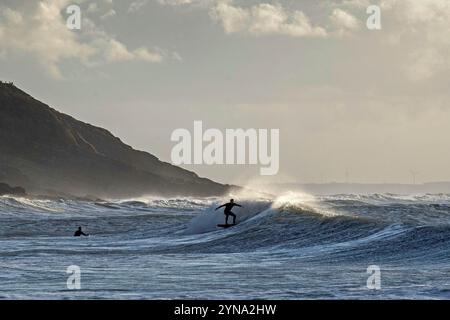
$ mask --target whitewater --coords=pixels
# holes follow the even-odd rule
[[[424,299],[450,299],[450,194],[401,196],[392,194],[316,196],[294,193],[276,197],[235,198],[244,208],[233,208],[238,217],[238,226],[220,230],[216,225],[225,221],[223,213],[213,209],[229,200],[224,198],[193,198],[161,199],[149,197],[136,199],[97,201],[55,199],[51,200],[4,196],[0,198],[0,299]],[[81,271],[81,290],[70,290],[67,286],[68,266],[78,266]],[[380,266],[381,290],[369,289],[367,268],[373,265]],[[89,237],[73,238],[73,232],[81,225]]]

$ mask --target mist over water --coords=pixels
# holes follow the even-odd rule
[[[65,200],[35,200],[0,196],[0,298],[63,299],[170,299],[174,298],[233,299],[333,299],[351,298],[372,299],[450,298],[450,195],[420,195],[400,196],[391,194],[311,196],[291,193],[277,198],[260,197],[235,199],[245,207],[232,209],[238,216],[238,225],[228,229],[218,229],[216,225],[224,222],[223,212],[213,210],[226,199],[206,198],[155,199],[150,198],[97,202]],[[66,268],[74,264],[81,268],[81,290],[68,290]],[[366,271],[369,265],[378,265],[381,270],[381,290],[369,290],[366,285],[369,275]],[[79,225],[90,237],[77,238],[71,237]]]

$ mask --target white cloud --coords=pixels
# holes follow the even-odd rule
[[[177,5],[190,4],[196,1],[194,0],[158,0],[159,3],[165,5]]]
[[[201,4],[210,2],[216,0],[152,0],[157,2],[162,5],[175,6],[183,5],[196,4]],[[135,0],[129,5],[128,9],[128,13],[132,13],[137,12],[142,9],[145,5],[147,5],[150,0]]]
[[[337,8],[335,9],[334,9],[330,17],[331,21],[333,22],[337,29],[337,33],[340,35],[346,35],[360,28],[360,22],[351,14],[341,9]]]
[[[381,0],[380,4],[383,16],[388,16],[393,26],[390,31],[388,39],[391,45],[399,49],[404,51],[405,59],[405,70],[410,79],[416,81],[428,79],[439,73],[450,71],[450,62],[447,55],[450,51],[450,1],[446,0],[405,0],[401,1],[391,0]]]
[[[366,8],[371,5],[373,1],[369,0],[343,0],[339,5],[343,7],[347,7],[362,8]]]
[[[88,13],[94,13],[98,11],[99,9],[97,3],[90,3],[87,10]]]
[[[210,15],[214,20],[221,24],[227,34],[242,32],[248,33],[254,35],[286,35],[298,37],[324,37],[328,34],[325,29],[321,27],[313,26],[309,18],[303,12],[298,10],[290,11],[286,10],[280,5],[274,5],[265,3],[246,8],[235,6],[231,0],[221,0],[211,10]]]
[[[61,63],[67,60],[78,61],[87,66],[123,61],[130,61],[135,60],[154,63],[162,61],[163,57],[160,52],[154,52],[146,48],[139,48],[135,50],[129,50],[126,45],[105,32],[99,30],[91,20],[84,18],[81,31],[73,32],[66,27],[65,17],[60,14],[70,4],[70,0],[41,0],[32,4],[26,3],[16,9],[6,7],[0,8],[0,42],[2,46],[2,51],[6,54],[25,54],[36,60],[46,71],[50,75],[55,78],[63,78],[60,67]],[[109,0],[102,0],[111,3],[113,2]]]
[[[136,0],[138,1],[134,1],[129,5],[128,9],[128,13],[132,13],[140,11],[148,2],[148,0]]]
[[[116,16],[116,14],[117,14],[115,10],[111,8],[112,9],[108,10],[105,14],[103,14],[100,18],[104,20],[110,18],[114,16]]]
[[[128,50],[125,45],[114,39],[111,38],[107,39],[100,39],[95,42],[96,47],[101,49],[107,62],[129,61],[134,59],[133,53]]]
[[[382,31],[365,31],[374,33],[378,36],[372,41],[379,41],[379,45],[384,46],[387,56],[391,50],[395,54],[400,54],[403,58],[400,64],[409,80],[416,81],[428,80],[438,74],[450,71],[450,61],[447,56],[450,51],[450,0],[346,0],[329,2],[334,11],[330,18],[337,29],[336,34],[354,34],[358,31],[364,31],[365,28],[357,28],[352,19],[342,12],[350,14],[365,14],[368,5],[377,5],[381,8]]]
[[[227,34],[235,33],[244,30],[247,26],[250,16],[249,10],[242,8],[233,6],[230,1],[221,1],[214,7],[210,14],[213,19],[221,23],[224,29]]]
[[[153,0],[156,1],[161,5],[168,6],[187,6],[189,5],[198,7],[203,8],[208,8],[215,4],[218,0]]]
[[[161,62],[162,60],[162,55],[158,52],[153,52],[148,49],[144,47],[142,47],[133,51],[134,57],[144,61],[151,62]]]

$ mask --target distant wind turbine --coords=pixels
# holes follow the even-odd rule
[[[411,175],[412,177],[413,185],[417,184],[416,183],[416,179],[417,175],[421,174],[420,173],[416,171],[410,170]]]

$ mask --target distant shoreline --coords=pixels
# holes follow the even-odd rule
[[[429,193],[433,194],[446,193],[450,193],[450,182],[445,181],[441,182],[432,182],[417,184],[387,183],[339,183],[335,182],[329,183],[281,183],[267,184],[268,188],[281,192],[286,191],[301,191],[319,195],[332,194],[368,194],[381,193],[404,194],[424,194]]]

